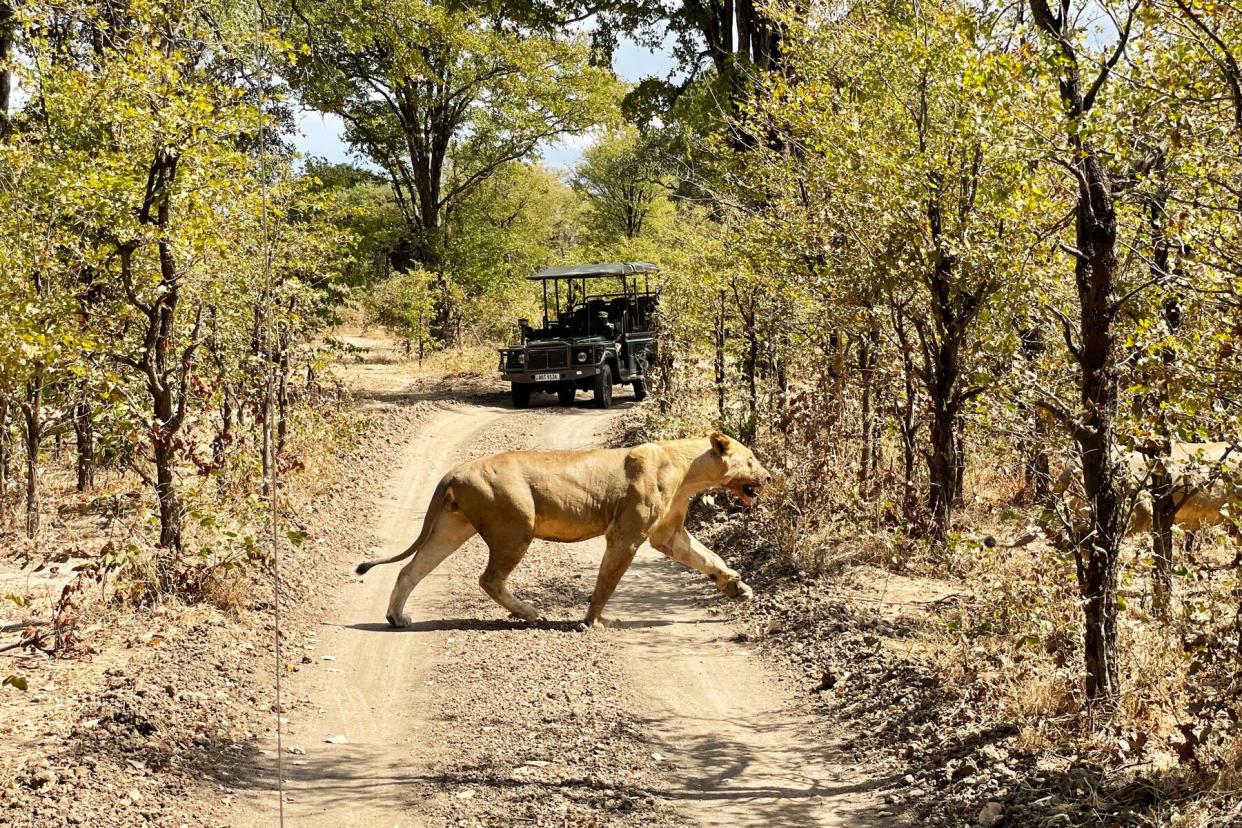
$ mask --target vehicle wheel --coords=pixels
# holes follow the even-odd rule
[[[572,384],[558,388],[557,393],[558,399],[561,406],[569,406],[574,403],[576,395],[576,389]]]
[[[511,385],[511,398],[514,409],[523,409],[529,407],[532,390],[530,384],[513,382]]]
[[[610,407],[612,396],[612,379],[611,370],[609,364],[604,364],[594,379],[594,404],[596,408],[606,409]]]
[[[634,397],[636,401],[641,401],[645,399],[648,393],[645,382],[645,378],[640,376],[633,380],[632,385],[634,393]]]

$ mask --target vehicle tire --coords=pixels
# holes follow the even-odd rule
[[[532,390],[531,384],[513,382],[511,385],[511,398],[514,409],[524,409],[529,407]]]
[[[640,402],[646,398],[648,394],[644,377],[640,376],[633,380],[632,385],[635,400]]]
[[[570,406],[574,403],[576,395],[576,388],[572,384],[558,388],[557,393],[558,399],[561,406]]]
[[[594,377],[594,407],[602,409],[610,408],[612,396],[612,376],[610,366],[606,363],[601,366],[600,372]]]

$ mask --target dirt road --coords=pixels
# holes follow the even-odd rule
[[[421,584],[409,601],[414,626],[397,632],[384,625],[384,609],[398,566],[381,567],[358,579],[341,560],[340,582],[318,630],[308,631],[300,669],[286,684],[286,824],[298,826],[583,825],[890,825],[875,792],[878,782],[855,770],[799,699],[718,614],[722,599],[709,583],[644,546],[609,607],[620,628],[577,632],[602,550],[602,540],[569,546],[535,542],[512,581],[514,592],[539,606],[550,622],[533,626],[511,621],[477,587],[487,551],[475,537]],[[440,475],[459,461],[508,448],[573,448],[599,445],[630,403],[605,413],[585,406],[510,411],[499,394],[472,401],[445,401],[393,455],[390,480],[374,482],[375,497],[383,497],[376,554],[399,551],[417,534],[423,510]],[[275,825],[274,742],[249,775],[253,783],[231,803],[231,825]]]

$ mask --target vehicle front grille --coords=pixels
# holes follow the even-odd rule
[[[543,348],[541,349],[528,349],[527,354],[527,369],[532,371],[553,368],[564,368],[568,366],[568,348]]]

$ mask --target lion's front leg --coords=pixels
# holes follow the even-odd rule
[[[714,579],[719,590],[734,600],[748,600],[753,594],[753,590],[741,580],[741,575],[728,566],[721,558],[682,528],[668,539],[652,544],[661,552],[671,558]]]
[[[587,628],[598,626],[608,626],[609,622],[602,616],[604,607],[612,595],[621,578],[628,569],[641,542],[641,536],[636,543],[633,539],[625,539],[610,537],[601,563],[597,580],[584,623]]]

